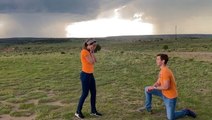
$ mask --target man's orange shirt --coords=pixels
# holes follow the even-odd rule
[[[87,56],[90,56],[90,52],[88,50],[84,49],[82,49],[81,54],[81,59],[82,67],[82,71],[86,73],[93,73],[94,71],[94,64],[88,62],[86,59]]]
[[[171,70],[167,67],[162,67],[160,73],[160,83],[163,87],[164,85],[166,80],[169,80],[170,82],[170,87],[166,90],[162,90],[162,94],[166,97],[170,99],[175,98],[178,96],[177,90],[176,87],[175,79],[173,74]]]

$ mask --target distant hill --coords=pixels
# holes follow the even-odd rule
[[[148,40],[163,39],[178,38],[189,38],[193,39],[206,38],[212,38],[212,34],[180,34],[176,36],[175,34],[169,34],[167,35],[148,35],[130,36],[114,36],[102,38],[98,38],[96,39],[105,40]],[[40,44],[45,43],[58,43],[69,42],[73,40],[83,40],[87,38],[35,38],[25,37],[21,38],[19,37],[17,38],[0,38],[0,44],[21,44],[36,43]]]
[[[70,41],[70,38],[0,38],[0,45],[1,43],[6,44],[20,44],[35,43],[57,43],[66,42]]]
[[[120,40],[148,40],[163,39],[168,39],[173,38],[171,39],[176,38],[189,38],[193,39],[206,38],[212,38],[212,34],[179,34],[177,35],[173,34],[169,34],[167,35],[150,35],[134,36],[121,36],[107,37],[107,39]]]

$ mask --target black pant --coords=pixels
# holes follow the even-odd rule
[[[82,71],[80,74],[80,76],[82,87],[82,94],[79,101],[77,109],[77,112],[81,112],[84,102],[89,93],[89,89],[90,90],[91,98],[90,97],[91,107],[91,111],[92,113],[96,112],[96,88],[95,79],[92,73],[91,74],[87,73],[86,73]]]

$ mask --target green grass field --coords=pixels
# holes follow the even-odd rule
[[[98,40],[102,48],[96,55],[98,62],[95,66],[95,74],[97,89],[97,109],[104,115],[100,118],[96,118],[89,115],[90,111],[90,100],[88,97],[84,105],[83,112],[87,120],[152,120],[159,119],[166,120],[165,108],[162,101],[158,97],[153,97],[153,108],[154,114],[151,115],[145,112],[136,112],[138,108],[144,105],[144,86],[151,85],[155,82],[159,70],[155,63],[155,57],[157,53],[167,53],[170,57],[169,66],[175,75],[178,88],[179,96],[177,105],[177,109],[190,108],[197,112],[198,116],[195,120],[210,120],[212,116],[211,114],[212,108],[211,102],[212,98],[212,39],[181,39],[177,40],[167,39],[169,40],[155,41],[124,41]],[[14,119],[15,120],[66,120],[75,119],[74,115],[81,92],[81,84],[79,78],[81,66],[79,54],[82,40],[70,40],[72,41],[62,43],[24,44],[1,45],[0,60],[0,120]],[[182,120],[189,120],[192,118],[186,117]],[[163,49],[164,45],[168,46],[167,50]]]

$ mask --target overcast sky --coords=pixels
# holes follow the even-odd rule
[[[142,14],[142,22],[149,23],[154,26],[154,32],[151,34],[171,34],[175,33],[175,26],[177,26],[177,32],[181,34],[191,34],[195,33],[204,34],[212,34],[212,0],[112,0],[46,0],[0,0],[0,37],[66,37],[67,32],[66,27],[71,24],[78,22],[94,20],[102,18],[106,18],[110,17],[114,14],[114,10],[118,8],[122,8],[118,11],[120,19],[132,20],[135,14]]]

